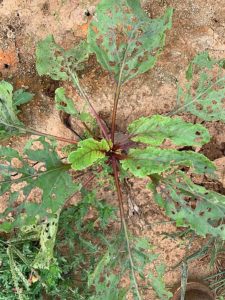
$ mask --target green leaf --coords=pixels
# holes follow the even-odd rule
[[[28,102],[33,98],[34,94],[33,94],[29,92],[24,91],[23,89],[18,89],[20,90],[15,91],[13,95],[13,104],[16,108],[16,106],[21,106],[19,105],[24,104]]]
[[[132,149],[129,151],[128,158],[121,161],[122,166],[125,170],[129,170],[132,174],[138,177],[144,177],[153,174],[160,174],[165,171],[170,170],[176,167],[183,166],[191,167],[195,173],[200,174],[208,173],[209,174],[213,174],[215,170],[215,167],[211,161],[207,159],[204,155],[191,151],[181,151],[169,149],[163,149],[151,147],[147,147],[146,149]]]
[[[19,120],[16,115],[17,111],[16,106],[13,101],[13,88],[11,84],[5,81],[1,81],[0,84],[0,140],[2,140],[10,137],[14,135],[17,135],[25,133],[25,130],[23,130],[23,126],[25,126]]]
[[[80,121],[85,122],[92,124],[94,123],[94,120],[90,113],[83,111],[79,112],[76,108],[72,99],[68,98],[65,94],[65,89],[61,87],[55,90],[55,96],[56,108],[59,110],[66,112],[66,113],[75,117],[80,120]]]
[[[165,268],[163,264],[157,265],[155,260],[158,259],[159,255],[154,253],[154,248],[149,242],[146,238],[134,237],[132,239],[132,255],[134,263],[135,270],[139,275],[142,278],[146,281],[147,285],[152,287],[157,295],[158,295],[159,299],[164,299],[166,300],[172,298],[172,293],[166,290],[166,287],[163,278],[165,272]],[[146,277],[146,270],[150,264],[155,266],[155,270],[149,271]]]
[[[88,41],[90,48],[96,55],[98,60],[102,67],[110,72],[114,73],[115,79],[123,83],[132,78],[151,69],[155,64],[158,56],[162,49],[165,43],[165,31],[171,28],[172,9],[168,9],[162,18],[154,19],[149,19],[141,8],[139,0],[113,0],[115,1],[102,0],[96,8],[96,14],[89,27],[88,37]]]
[[[83,69],[83,62],[87,60],[89,55],[88,44],[84,41],[80,43],[80,44],[69,50],[65,51],[63,48],[56,44],[54,39],[52,35],[49,35],[43,40],[38,43],[36,51],[36,65],[37,71],[39,75],[46,75],[50,76],[54,80],[67,80],[69,77],[71,72]]]
[[[194,184],[183,172],[179,171],[179,172],[156,181],[155,185],[154,194],[155,200],[159,205],[165,209],[165,213],[173,220],[175,220],[178,226],[184,226],[189,227],[197,233],[197,234],[205,237],[208,233],[215,237],[219,237],[225,240],[225,225],[219,221],[224,218],[225,208],[225,196],[212,191],[210,191],[201,186]]]
[[[0,230],[9,230],[15,227],[20,227],[23,225],[32,225],[41,220],[48,215],[55,214],[58,209],[62,207],[67,199],[74,193],[80,189],[80,185],[73,182],[70,176],[67,172],[71,166],[62,163],[55,150],[55,144],[47,142],[42,136],[40,139],[29,141],[24,150],[24,154],[28,157],[24,160],[15,149],[7,147],[0,147],[0,172],[1,176],[0,197],[4,195],[6,197],[9,193],[7,205],[8,207],[0,216],[2,219],[2,223],[0,226]],[[38,142],[40,149],[34,151],[31,147],[35,146]],[[33,166],[28,163],[28,161],[35,162]],[[7,217],[11,214],[12,218]]]
[[[198,117],[204,120],[209,121],[216,121],[220,120],[225,122],[225,108],[224,104],[225,86],[225,74],[220,60],[214,60],[210,58],[207,52],[204,52],[197,55],[189,65],[188,69],[186,73],[186,78],[188,81],[185,88],[179,87],[178,98],[179,103],[181,103],[180,107],[175,111],[177,112],[183,110],[189,112]]]
[[[203,68],[212,69],[213,65],[217,62],[216,61],[211,59],[209,56],[208,52],[203,52],[198,54],[197,54],[191,62],[188,67],[188,69],[186,72],[186,79],[189,80],[193,79],[193,77],[195,70],[196,67],[201,68]]]
[[[162,144],[165,139],[170,139],[175,145],[182,146],[200,146],[210,141],[210,136],[207,129],[200,124],[196,124],[188,123],[179,118],[174,118],[158,115],[150,117],[141,117],[140,119],[136,120],[129,125],[128,130],[131,136],[131,139],[136,142],[142,142],[154,146],[158,146]]]
[[[99,262],[98,263],[94,271],[88,277],[88,286],[91,287],[95,282],[95,285],[98,284],[99,279],[104,269],[109,263],[111,259],[109,251],[106,251],[106,252]]]
[[[65,80],[69,79],[67,74],[63,69],[63,65],[64,59],[63,55],[64,53],[64,49],[55,43],[55,41],[52,35],[49,35],[43,40],[38,43],[36,50],[36,65],[37,71],[40,76],[45,75],[49,75],[52,79],[57,80]]]
[[[93,139],[94,138],[90,138],[85,140],[78,143],[78,149],[70,153],[68,160],[72,165],[72,168],[76,170],[81,170],[86,168],[90,166],[95,162],[105,157],[106,156],[106,152],[110,150],[111,144],[112,143],[108,143],[104,138],[100,142]]]
[[[73,100],[69,98],[65,95],[65,89],[62,87],[55,89],[55,96],[56,108],[59,110],[66,112],[66,113],[71,115],[78,116],[79,113],[75,107]]]
[[[157,276],[153,276],[153,274],[151,273],[149,273],[147,278],[149,279],[152,287],[155,291],[160,299],[168,299],[172,298],[173,294],[166,289],[166,286],[164,281],[163,278],[165,271],[165,266],[161,264],[162,265],[156,265],[156,272]]]
[[[129,254],[123,231],[111,243],[107,243],[108,249],[98,262],[93,272],[89,273],[88,278],[88,284],[90,288],[95,289],[95,295],[89,298],[93,300],[104,300],[125,299],[128,291],[133,294],[133,299],[139,299],[137,296],[137,288],[134,284],[133,279],[133,275],[131,270]],[[156,266],[154,271],[149,272],[149,265],[155,265],[158,254],[154,254],[153,247],[146,238],[129,236],[130,253],[132,257],[133,271],[137,277],[144,280],[146,288],[152,286],[159,297],[166,300],[170,298],[172,294],[166,290],[165,285],[163,281],[164,269],[162,265]],[[130,283],[126,285],[126,289],[120,290],[121,284],[128,275],[130,275]]]

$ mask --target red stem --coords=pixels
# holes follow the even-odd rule
[[[104,138],[107,140],[109,139],[109,135],[108,135],[106,126],[105,125],[100,117],[96,111],[88,98],[87,99],[88,103],[91,109],[93,114],[96,119],[97,123],[98,123],[101,130]]]
[[[118,199],[120,212],[120,216],[122,221],[122,225],[124,224],[125,220],[125,214],[123,204],[122,197],[121,184],[120,186],[119,174],[118,170],[117,161],[115,157],[112,157],[112,164],[114,179],[116,187]]]
[[[35,135],[48,137],[52,137],[56,139],[57,140],[65,142],[72,144],[75,144],[79,143],[75,140],[73,140],[57,136],[50,134],[44,133],[36,130],[30,129],[25,129],[26,131],[27,132]]]
[[[118,104],[120,93],[121,87],[119,82],[117,85],[117,86],[114,98],[114,103],[112,117],[111,133],[111,137],[112,143],[114,143],[115,129],[116,122],[116,118],[117,112]]]
[[[84,99],[88,104],[92,113],[96,120],[102,132],[103,136],[106,140],[109,140],[109,136],[107,132],[107,129],[105,125],[100,117],[96,111],[88,97],[84,91],[79,83],[79,81],[76,73],[72,73],[71,71],[71,75],[72,81],[74,84],[75,88],[77,88],[80,94],[80,96],[84,98]]]

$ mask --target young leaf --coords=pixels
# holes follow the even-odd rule
[[[40,220],[47,215],[55,214],[58,209],[63,206],[66,200],[74,193],[80,189],[80,185],[72,182],[72,179],[67,172],[71,166],[62,163],[55,150],[55,145],[46,141],[42,136],[40,139],[30,141],[24,149],[24,154],[28,157],[25,161],[16,150],[8,147],[0,147],[0,171],[1,176],[0,197],[9,194],[7,204],[8,208],[0,215],[4,219],[0,225],[0,230],[10,231],[12,228],[33,224]],[[31,146],[37,142],[41,143],[41,149],[36,150],[32,150]],[[35,162],[33,166],[28,163],[27,160]],[[30,200],[36,197],[38,201],[33,202]],[[13,218],[9,219],[9,214],[13,214]]]
[[[188,123],[179,118],[173,118],[159,115],[155,115],[151,117],[141,117],[140,119],[136,120],[129,125],[128,130],[131,136],[131,139],[136,142],[140,142],[157,146],[161,145],[165,139],[170,139],[175,145],[182,146],[200,146],[210,141],[210,136],[207,129],[200,124],[196,124]]]
[[[55,96],[56,108],[65,112],[68,114],[76,116],[78,115],[78,112],[76,108],[75,107],[73,100],[69,98],[65,95],[65,89],[62,87],[55,89]]]
[[[97,7],[95,17],[89,26],[88,41],[91,50],[95,53],[100,64],[108,71],[114,73],[115,79],[123,83],[136,76],[147,71],[154,66],[155,62],[165,43],[165,31],[171,28],[172,9],[168,9],[163,17],[158,19],[149,19],[141,8],[139,0],[113,0],[115,1],[102,0]]]
[[[16,90],[13,95],[13,105],[16,107],[22,105],[20,104],[24,104],[28,102],[33,98],[34,94],[33,94],[29,92],[24,91],[23,89],[18,89],[20,90]]]
[[[50,76],[54,80],[67,80],[70,76],[70,72],[79,70],[83,68],[83,62],[87,60],[89,55],[88,45],[85,41],[80,43],[80,44],[71,49],[66,51],[63,48],[56,44],[54,39],[52,35],[49,35],[43,40],[38,43],[36,51],[36,65],[37,71],[39,75],[46,75]]]
[[[111,146],[106,140],[102,139],[100,142],[93,139],[94,138],[90,138],[83,141],[80,141],[78,145],[78,149],[70,153],[68,160],[72,165],[72,168],[76,170],[81,170],[86,168],[92,165],[93,163],[106,156],[106,152],[109,151]]]
[[[81,121],[84,122],[88,122],[93,123],[94,121],[94,120],[90,113],[86,112],[79,112],[76,108],[72,99],[68,98],[65,94],[65,89],[61,87],[55,90],[55,96],[56,108],[59,110],[66,112],[66,113],[75,117]]]
[[[161,174],[162,172],[175,168],[173,167],[184,166],[191,167],[195,173],[202,174],[206,173],[213,174],[215,170],[215,167],[211,161],[207,159],[204,155],[191,151],[180,151],[169,149],[163,149],[151,147],[147,147],[146,149],[132,149],[129,151],[128,158],[121,161],[123,169],[128,170],[134,175],[138,177],[144,177],[153,174]]]
[[[210,191],[201,186],[194,184],[183,172],[179,171],[177,173],[155,181],[153,176],[153,181],[155,185],[155,188],[153,188],[155,200],[160,206],[164,208],[166,213],[171,219],[176,221],[177,226],[188,226],[198,234],[205,237],[208,233],[215,237],[219,237],[225,240],[225,225],[220,220],[224,219],[225,207],[225,196],[224,196],[213,191]]]
[[[5,81],[1,81],[0,84],[0,140],[8,138],[14,135],[17,135],[25,133],[25,130],[23,130],[24,125],[19,120],[16,115],[17,112],[16,105],[13,101],[13,88],[11,84]]]
[[[185,89],[179,88],[178,101],[183,104],[176,110],[176,112],[184,110],[189,112],[204,120],[209,121],[216,121],[220,120],[225,122],[225,108],[224,104],[225,86],[225,76],[221,61],[217,61],[210,58],[207,52],[204,52],[197,55],[190,64],[186,73],[186,77],[188,81]]]

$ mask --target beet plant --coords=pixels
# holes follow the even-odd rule
[[[36,64],[38,74],[48,76],[57,81],[66,81],[73,85],[89,110],[79,111],[72,99],[68,98],[62,86],[55,91],[56,108],[64,115],[64,124],[75,133],[74,140],[46,134],[27,127],[17,118],[17,106],[30,100],[29,95],[20,90],[20,101],[16,102],[18,92],[14,93],[11,84],[3,81],[0,85],[0,134],[1,140],[16,135],[33,134],[41,137],[27,141],[23,155],[11,148],[1,146],[0,151],[1,186],[0,195],[7,197],[7,207],[1,215],[0,230],[6,232],[19,232],[18,242],[24,239],[39,241],[39,248],[33,260],[28,263],[22,252],[15,247],[12,240],[7,245],[7,252],[14,283],[20,299],[27,299],[19,285],[23,285],[29,291],[32,285],[24,276],[15,261],[15,256],[20,257],[31,270],[38,281],[38,270],[48,270],[55,264],[54,251],[61,216],[66,216],[65,205],[74,194],[80,192],[86,201],[80,211],[86,211],[88,205],[95,205],[98,209],[102,223],[106,210],[112,214],[112,210],[91,199],[96,197],[93,193],[88,198],[85,184],[75,179],[91,170],[96,176],[113,178],[114,186],[117,194],[121,223],[121,232],[114,243],[110,244],[87,277],[88,283],[87,288],[93,293],[88,295],[87,299],[125,299],[128,292],[132,292],[135,299],[142,299],[142,291],[139,285],[141,280],[153,287],[160,299],[170,299],[171,293],[166,290],[162,279],[164,271],[163,265],[156,266],[156,274],[146,273],[145,266],[156,259],[147,241],[133,236],[128,232],[122,188],[124,177],[149,178],[148,188],[153,192],[155,201],[179,227],[187,227],[198,235],[205,237],[209,235],[215,238],[225,240],[225,231],[223,220],[225,209],[225,200],[224,196],[195,183],[190,175],[202,175],[215,178],[215,167],[209,159],[195,150],[210,141],[209,131],[202,124],[192,124],[172,115],[185,111],[189,112],[206,121],[224,120],[224,111],[223,106],[225,83],[223,75],[224,61],[211,59],[206,52],[197,55],[190,64],[186,74],[187,82],[185,87],[178,87],[177,107],[168,116],[156,115],[139,118],[128,125],[126,132],[117,134],[117,113],[121,96],[121,90],[128,81],[153,68],[165,44],[165,32],[172,27],[172,9],[167,9],[164,15],[157,19],[150,19],[142,9],[138,0],[102,0],[97,7],[95,14],[89,26],[87,41],[83,41],[72,49],[66,50],[56,44],[52,35],[37,43]],[[110,129],[95,109],[94,101],[79,81],[79,72],[84,69],[90,55],[95,55],[98,62],[114,78],[115,92]],[[64,229],[67,233],[70,222],[80,222],[84,215],[75,207],[72,216],[63,219]],[[63,141],[69,144],[68,158],[60,158],[56,152],[56,140]],[[71,118],[78,120],[83,127],[83,133],[79,133],[71,127]],[[128,272],[130,279],[129,287],[121,287],[121,280]],[[81,299],[75,290],[74,299]],[[39,192],[35,202],[35,190]],[[75,226],[81,230],[80,223]],[[122,258],[118,254],[121,250]]]

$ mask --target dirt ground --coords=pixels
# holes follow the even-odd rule
[[[20,117],[27,125],[41,131],[64,137],[73,138],[73,134],[61,123],[58,113],[54,107],[54,90],[61,84],[46,78],[39,78],[35,69],[35,47],[37,42],[49,34],[53,34],[57,42],[67,49],[81,39],[85,38],[88,19],[85,13],[88,9],[92,14],[98,1],[76,0],[0,0],[0,79],[8,80],[14,84],[15,88],[25,88],[34,93],[35,97],[31,103],[23,106]],[[123,131],[129,122],[143,115],[164,114],[172,110],[176,103],[176,81],[184,79],[184,72],[191,58],[199,51],[207,50],[215,57],[225,57],[225,0],[143,0],[143,6],[150,17],[160,16],[167,6],[174,7],[173,28],[167,35],[165,50],[154,69],[129,82],[123,89],[119,106],[117,129]],[[168,220],[160,209],[154,204],[150,192],[144,188],[147,182],[136,180],[132,182],[133,188],[133,197],[139,209],[139,215],[129,217],[130,226],[138,235],[149,237],[156,250],[160,254],[159,261],[166,263],[168,270],[165,277],[167,285],[171,287],[179,283],[180,277],[180,268],[173,269],[186,254],[200,248],[205,241],[201,239],[195,240],[188,249],[189,240],[179,238],[173,239],[164,234],[176,232],[176,227],[171,223],[160,223]],[[109,123],[112,106],[114,86],[113,80],[97,65],[96,61],[92,59],[86,71],[82,75],[82,82],[91,98],[95,107],[105,121]],[[219,122],[207,126],[215,138],[202,150],[208,157],[217,163],[219,175],[223,172],[225,163],[224,158],[225,126]],[[199,279],[213,272],[208,265],[209,257],[190,263],[189,272],[189,277],[193,279]],[[19,149],[23,147],[26,138],[18,138],[13,140],[9,144]],[[81,101],[76,92],[67,86],[68,93],[77,103]],[[150,290],[146,292],[145,299],[155,299]],[[221,175],[221,189],[225,183]],[[59,147],[64,146],[60,142]]]

